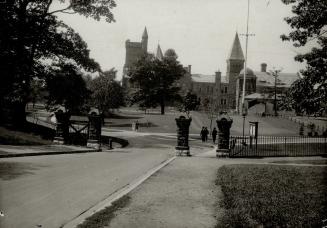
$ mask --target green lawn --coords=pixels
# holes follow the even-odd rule
[[[110,128],[131,130],[132,123],[138,121],[140,124],[140,131],[153,132],[163,132],[176,133],[176,125],[175,118],[185,114],[177,111],[173,112],[173,111],[168,112],[164,115],[160,115],[159,113],[144,114],[143,112],[132,112],[121,108],[120,113],[106,120],[106,126]],[[287,119],[270,117],[262,117],[251,115],[253,116],[247,116],[245,120],[245,134],[248,135],[249,131],[249,121],[259,121],[259,135],[274,135],[278,136],[285,135],[298,135],[299,128],[298,124]],[[210,128],[210,121],[206,112],[191,112],[192,120],[190,128],[190,133],[195,134],[199,134],[203,125]],[[242,135],[243,120],[242,116],[236,115],[231,115],[233,122],[231,129],[231,135]],[[212,121],[212,127],[217,127],[216,118]]]
[[[218,170],[217,179],[217,185],[221,186],[223,197],[219,202],[220,206],[226,210],[223,216],[217,219],[217,227],[322,227],[322,220],[327,219],[327,167],[310,167],[264,165],[231,165],[224,166]]]
[[[44,145],[51,144],[51,141],[42,139],[40,136],[37,136],[30,133],[20,132],[22,131],[17,131],[9,129],[2,127],[0,127],[0,144],[7,145]]]

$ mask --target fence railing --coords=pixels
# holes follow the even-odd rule
[[[246,136],[232,136],[230,140],[230,157],[271,157],[288,156],[292,157],[297,156],[314,156],[327,155],[327,137],[312,137],[290,136],[260,136],[256,139],[252,137]]]

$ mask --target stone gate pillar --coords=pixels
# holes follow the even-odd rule
[[[89,120],[88,137],[87,143],[87,147],[95,148],[96,149],[100,149],[101,147],[101,134],[102,120],[99,111],[94,109],[95,110],[91,110],[88,116]]]
[[[189,127],[192,120],[191,118],[188,119],[183,116],[179,116],[181,117],[174,119],[176,120],[177,128],[177,146],[175,147],[177,155],[181,155],[184,153],[188,156],[192,156],[190,155],[189,140]]]
[[[229,154],[229,149],[230,133],[230,129],[232,125],[233,121],[232,118],[227,115],[227,112],[221,112],[216,121],[217,122],[218,132],[218,147],[216,151],[216,155],[217,157],[222,156],[228,156]]]
[[[69,135],[69,129],[70,113],[66,111],[67,110],[63,107],[59,107],[55,112],[56,122],[56,131],[55,136],[53,142],[57,144],[63,144],[68,141]]]

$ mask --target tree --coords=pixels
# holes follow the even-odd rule
[[[25,121],[25,104],[29,101],[31,86],[31,82],[33,78],[44,78],[53,75],[57,68],[68,63],[72,63],[76,66],[90,72],[99,71],[100,67],[94,60],[89,57],[89,51],[86,44],[79,35],[73,29],[57,18],[56,14],[60,13],[73,14],[78,14],[98,20],[103,18],[108,22],[115,21],[110,10],[115,6],[114,0],[93,1],[89,0],[81,1],[74,0],[68,1],[62,0],[56,1],[57,5],[63,8],[52,10],[54,0],[7,0],[1,3],[0,12],[0,60],[1,64],[0,69],[1,80],[0,93],[0,107],[11,110],[12,114],[19,114],[14,122],[19,124]]]
[[[56,71],[50,76],[46,77],[46,85],[48,93],[47,100],[47,107],[53,107],[57,105],[62,105],[72,113],[77,113],[81,111],[85,103],[90,96],[90,92],[87,88],[81,72],[73,65],[68,64],[63,66]]]
[[[308,42],[316,41],[315,46],[310,52],[303,54],[299,54],[294,58],[298,61],[307,63],[306,69],[301,71],[302,77],[295,82],[291,86],[289,94],[293,100],[294,107],[297,111],[304,112],[308,114],[316,114],[320,115],[324,113],[326,114],[327,86],[327,37],[326,35],[327,31],[326,27],[327,23],[327,0],[321,0],[311,1],[307,0],[281,0],[286,4],[292,4],[292,12],[296,15],[294,16],[285,18],[285,20],[291,27],[294,30],[287,35],[281,35],[282,40],[292,41],[294,46],[297,47],[305,46]]]
[[[115,69],[110,69],[112,70],[108,71],[104,74],[102,74],[98,77],[97,77],[90,82],[90,87],[89,87],[92,93],[91,98],[91,104],[96,107],[100,110],[105,113],[111,109],[116,109],[120,107],[125,105],[125,94],[121,85],[117,82],[113,80],[113,75],[117,74]]]
[[[192,111],[198,110],[201,102],[200,103],[200,98],[198,98],[196,94],[190,91],[183,97],[182,98],[182,102],[179,109],[180,109],[181,112],[185,112],[187,116],[188,118],[191,110]]]
[[[137,103],[141,106],[152,107],[160,104],[161,110],[161,114],[165,114],[165,107],[168,102],[172,102],[180,99],[179,91],[180,89],[176,84],[177,80],[179,80],[185,73],[183,66],[178,62],[176,58],[172,58],[165,55],[162,61],[156,58],[152,55],[145,55],[131,68],[129,72],[130,77],[130,82],[135,84],[138,88],[132,96],[132,104]]]

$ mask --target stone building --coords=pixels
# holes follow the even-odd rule
[[[131,66],[136,63],[136,61],[148,52],[148,35],[146,27],[145,28],[142,37],[141,42],[132,42],[128,39],[125,43],[126,53],[125,59],[125,63],[123,69],[123,71],[122,84],[124,88],[128,88],[132,86],[129,83],[129,78],[127,74],[128,71]]]
[[[242,96],[242,91],[244,72],[244,64],[245,60],[238,34],[236,32],[231,49],[226,60],[227,64],[226,75],[223,76],[219,70],[212,75],[193,74],[191,70],[191,65],[185,66],[186,74],[177,83],[181,88],[182,93],[189,91],[196,93],[198,97],[200,97],[202,101],[207,101],[215,105],[221,110],[233,110],[240,111]],[[248,107],[254,104],[268,100],[268,94],[274,91],[275,84],[274,79],[269,71],[267,71],[267,64],[262,62],[260,71],[254,71],[248,67],[245,72],[246,76],[245,102]],[[134,42],[126,41],[126,55],[123,73],[123,84],[127,90],[132,87],[128,82],[128,76],[126,75],[128,68],[138,60],[143,54],[147,53],[147,49],[148,35],[145,27],[141,42]],[[298,77],[297,73],[286,73],[280,72],[277,83],[277,93],[283,94]],[[162,52],[159,44],[156,53],[156,58],[163,58]]]

